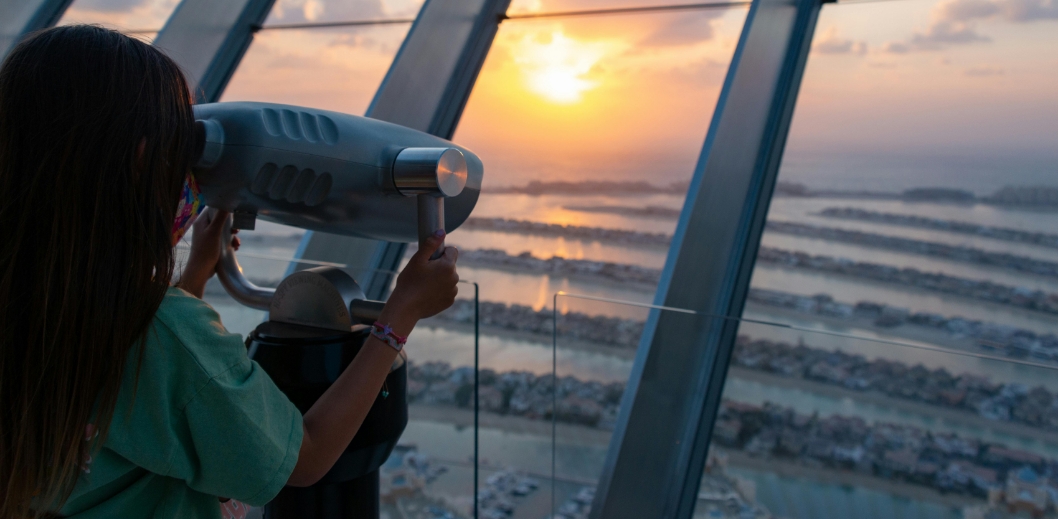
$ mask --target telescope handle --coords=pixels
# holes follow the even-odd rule
[[[216,270],[218,278],[227,293],[239,303],[252,308],[268,311],[276,289],[260,287],[246,278],[241,267],[238,262],[232,243],[232,217],[229,213],[221,235],[221,255]],[[216,217],[217,210],[213,208],[207,208],[206,213],[210,220]]]
[[[371,324],[378,321],[386,302],[363,299],[355,299],[349,303],[349,310],[352,321],[359,324]]]
[[[418,231],[419,243],[420,247],[424,245],[427,239],[431,237],[436,231],[444,229],[444,197],[436,194],[428,193],[417,195]],[[430,260],[438,259],[443,253],[445,247],[443,241],[439,248],[431,253]]]

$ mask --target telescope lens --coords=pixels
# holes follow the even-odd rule
[[[461,193],[467,183],[467,165],[464,155],[456,148],[406,148],[399,153],[394,164],[393,171],[394,184],[402,194],[408,196],[422,194],[439,194],[446,197],[454,197]]]

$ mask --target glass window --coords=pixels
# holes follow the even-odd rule
[[[724,478],[740,488],[740,501],[781,517],[1004,517],[1012,509],[1040,515],[1052,505],[1049,496],[1058,471],[1056,317],[1058,310],[1058,101],[1058,74],[1052,50],[1057,42],[1054,17],[1047,4],[916,0],[909,2],[826,5],[820,18],[743,317],[787,327],[743,323],[724,391],[725,403],[714,427],[712,452],[696,514],[701,517],[735,517],[711,491]]]
[[[401,18],[413,18],[418,12],[424,0],[277,0],[264,25],[341,22],[350,21]]]
[[[651,8],[671,9],[682,4],[699,5],[706,2],[693,2],[689,1],[679,2],[664,0],[512,0],[506,13],[512,17],[537,15],[546,13],[567,12],[573,11]]]
[[[587,499],[597,479],[640,332],[635,323],[647,312],[639,307],[555,294],[560,291],[600,298],[650,302],[676,221],[668,216],[681,207],[746,10],[728,10],[503,21],[453,139],[481,156],[486,170],[482,195],[471,219],[448,236],[448,243],[460,247],[460,277],[480,284],[480,516],[546,517],[570,500]],[[431,361],[430,370],[455,376],[467,363],[445,355],[448,341],[472,339],[470,302],[461,295],[454,308],[420,324],[414,333],[424,345],[440,344],[409,355],[412,365]],[[456,412],[437,412],[412,418],[405,437],[435,443],[453,441],[465,434]],[[436,376],[426,383],[415,405],[443,411],[454,379]],[[561,328],[556,336],[551,315],[557,303]],[[552,445],[552,419],[560,426]]]
[[[149,40],[161,29],[178,4],[180,0],[75,0],[65,12],[58,25],[65,25],[82,23],[97,24],[119,30]]]
[[[257,101],[289,104],[363,115],[411,25],[407,24],[363,27],[263,30],[255,34],[253,42],[221,97],[221,101]]]
[[[504,22],[469,101],[454,140],[477,153],[487,165],[482,194],[472,220],[452,234],[451,242],[463,247],[462,272],[482,283],[482,299],[540,309],[550,305],[552,293],[561,290],[650,302],[675,221],[661,216],[680,209],[745,12],[734,10]],[[632,266],[639,284],[591,272],[608,263]],[[651,208],[656,214],[642,214],[641,207]]]

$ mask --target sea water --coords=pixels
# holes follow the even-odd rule
[[[925,216],[1040,232],[1058,232],[1058,213],[1015,211],[980,205],[948,205],[880,200],[854,200],[776,197],[771,204],[771,219],[845,228],[1012,253],[1057,262],[1058,250],[936,231],[818,217],[824,208],[853,206],[868,210]],[[1055,319],[1041,314],[881,284],[762,266],[754,274],[753,285],[803,294],[828,293],[842,302],[875,301],[948,316],[958,315],[1021,327],[1044,333],[1055,330]],[[484,195],[474,215],[671,234],[676,221],[574,211],[567,208],[574,205],[682,206],[682,197],[659,194],[646,197]],[[904,499],[873,490],[845,488],[801,479],[742,471],[757,483],[759,501],[779,515],[802,518],[826,516],[813,503],[840,503],[852,510],[877,510],[872,517],[945,517],[954,512],[943,506]],[[1044,384],[1056,390],[1052,371],[994,360],[890,346],[869,339],[891,340],[882,330],[838,329],[812,322],[811,315],[801,319],[755,310],[755,318],[859,335],[863,340],[809,333],[802,337],[806,344],[947,369],[953,373],[968,372],[986,374],[998,381]],[[1056,457],[1054,445],[988,430],[976,431],[931,417],[805,391],[796,391],[730,378],[726,393],[757,404],[768,400],[806,410],[861,416],[871,421],[891,421],[974,436]],[[550,309],[557,291],[638,302],[652,301],[651,290],[540,274],[504,272],[480,268],[461,268],[461,277],[480,284],[482,300]],[[837,256],[1058,292],[1058,280],[906,253],[769,233],[764,238],[764,245],[815,254]],[[514,255],[527,251],[541,258],[554,256],[632,264],[661,269],[667,252],[662,248],[617,245],[555,237],[538,237],[480,231],[456,232],[448,240],[465,248],[497,248]],[[498,370],[523,369],[539,373],[551,372],[552,351],[545,343],[486,335],[480,340],[482,366]],[[483,447],[494,458],[533,470],[547,470],[550,464],[542,462],[553,447],[549,438],[483,431]],[[443,360],[455,365],[469,365],[473,359],[473,337],[460,331],[422,328],[414,336],[421,347],[409,348],[415,361]],[[562,351],[558,374],[605,381],[625,381],[632,366],[628,357],[596,351]],[[245,244],[243,264],[251,276],[280,279],[297,242],[286,238],[283,246]],[[420,443],[436,442],[439,449],[466,444],[467,430],[443,424],[416,423],[405,438]],[[590,477],[604,456],[605,447],[566,446],[569,474]],[[215,302],[228,328],[245,333],[264,317],[264,313],[219,301]],[[578,301],[562,309],[640,319],[643,309],[613,304]],[[792,342],[799,340],[787,329],[756,325],[749,334]],[[285,236],[290,230],[265,225],[261,232]],[[274,259],[248,258],[253,254]]]

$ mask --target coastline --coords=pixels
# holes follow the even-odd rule
[[[816,270],[782,265],[761,263],[756,268],[799,273],[807,275],[815,275],[825,278],[835,278],[849,281],[864,285],[890,289],[898,288],[902,291],[917,295],[937,297],[943,299],[951,298],[953,302],[969,303],[986,309],[1008,311],[1031,317],[1054,319],[1055,315],[1048,312],[1015,305],[1007,304],[975,298],[952,292],[945,292],[906,284],[856,276],[841,272],[824,272]]]
[[[984,349],[978,346],[978,341],[969,337],[957,338],[944,331],[920,326],[902,325],[891,327],[877,327],[872,319],[858,317],[840,318],[819,314],[807,314],[780,307],[761,304],[747,301],[745,310],[759,314],[769,314],[788,319],[803,321],[808,320],[840,331],[814,330],[806,333],[841,333],[856,336],[857,340],[881,344],[885,341],[898,341],[903,340],[936,345],[952,350],[952,354],[969,353],[977,355],[988,354]],[[880,338],[860,337],[854,333],[857,329],[873,332],[890,338]],[[775,323],[775,326],[785,327],[784,323]],[[759,326],[770,326],[766,324],[755,324]],[[888,346],[893,344],[890,342],[883,343]]]
[[[868,474],[845,470],[811,467],[791,461],[769,458],[755,457],[740,451],[735,451],[713,447],[717,452],[727,456],[729,468],[748,470],[776,475],[783,477],[807,479],[817,483],[852,488],[867,488],[911,500],[932,502],[958,508],[985,504],[986,500],[959,494],[945,494],[926,487],[894,480],[881,478]]]
[[[933,502],[954,507],[961,507],[982,504],[983,500],[963,495],[945,494],[923,486],[886,479],[867,474],[843,470],[813,467],[787,460],[755,457],[740,451],[712,447],[727,457],[729,467],[773,474],[783,477],[807,479],[821,484],[868,488],[908,499]],[[539,436],[546,440],[551,439],[552,425],[550,421],[480,412],[478,426],[508,433]],[[409,407],[409,419],[450,424],[458,428],[474,426],[472,410],[448,406],[432,406],[412,403]],[[608,445],[611,435],[609,431],[559,422],[556,426],[556,436],[562,444],[601,446]]]
[[[1030,426],[1012,421],[994,421],[968,411],[888,396],[876,391],[858,391],[831,384],[795,377],[787,377],[767,372],[731,365],[728,371],[728,377],[772,386],[804,391],[836,399],[851,399],[904,412],[933,417],[968,427],[1039,440],[1058,446],[1058,432]],[[560,348],[614,356],[628,360],[634,358],[636,349],[615,347],[573,339],[560,342]],[[550,338],[535,333],[510,330],[494,326],[481,326],[482,334],[534,343],[546,348],[551,348]],[[440,328],[473,334],[472,324],[431,319],[423,322],[424,326]],[[526,430],[532,430],[541,421],[507,416],[501,418],[526,420]],[[550,422],[546,428],[550,432]]]
[[[1058,446],[1058,432],[1033,427],[1010,421],[994,421],[966,411],[909,400],[890,397],[876,391],[864,392],[852,390],[829,384],[798,378],[787,377],[740,367],[730,366],[728,376],[740,379],[789,389],[800,390],[840,399],[847,398],[860,402],[889,407],[899,411],[921,414],[979,429],[989,429],[1014,436],[1024,436],[1043,441]]]
[[[889,338],[856,337],[855,339],[893,347],[892,341],[902,340],[937,345],[950,350],[953,355],[968,353],[974,355],[995,355],[997,361],[1007,361],[1001,354],[993,354],[980,347],[977,340],[968,337],[958,338],[946,332],[913,325],[903,325],[892,327],[876,327],[871,319],[855,317],[840,318],[817,314],[807,314],[790,309],[747,301],[744,313],[763,314],[798,321],[810,320],[839,331],[791,329],[786,323],[779,322],[768,324],[756,322],[746,322],[751,326],[771,326],[777,329],[787,329],[797,333],[840,333],[854,336],[857,329],[879,334]],[[635,356],[635,349],[597,343],[561,338],[558,347],[611,355],[628,360]],[[499,326],[481,324],[480,330],[483,335],[490,335],[537,343],[551,347],[551,336],[530,332],[510,329]],[[474,324],[435,318],[430,318],[421,323],[427,327],[438,327],[473,334]],[[1043,369],[1051,369],[1046,366],[1039,366]]]

